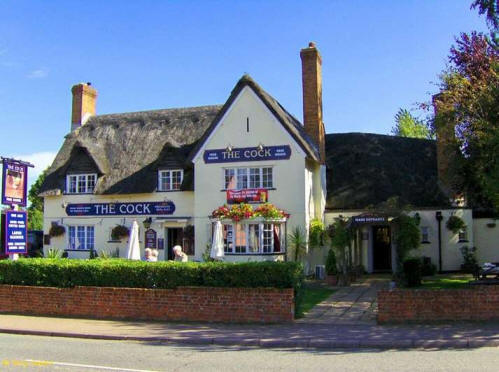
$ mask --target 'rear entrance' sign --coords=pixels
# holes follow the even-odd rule
[[[288,160],[291,155],[291,149],[289,145],[281,145],[279,146],[273,146],[251,147],[241,148],[205,150],[203,157],[205,163],[217,163],[240,162],[253,161],[276,160]]]
[[[175,209],[175,205],[171,200],[166,202],[145,202],[123,203],[96,203],[74,204],[68,204],[66,208],[66,212],[68,216],[102,216],[125,215],[170,215],[174,213]]]

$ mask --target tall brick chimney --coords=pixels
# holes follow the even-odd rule
[[[308,47],[301,50],[300,55],[302,62],[303,107],[304,127],[307,134],[315,141],[318,146],[320,154],[320,160],[323,165],[325,162],[325,130],[323,121],[322,106],[322,74],[321,76],[322,60],[320,54],[314,42],[310,42]]]
[[[450,155],[452,141],[454,140],[455,136],[451,127],[444,125],[440,125],[438,117],[439,107],[443,102],[444,96],[440,93],[433,95],[432,100],[434,112],[436,132],[437,154],[437,164],[439,185],[444,192],[448,194],[450,191],[450,182],[448,174],[448,170],[450,163]]]
[[[86,123],[88,119],[96,113],[96,105],[97,91],[92,87],[90,83],[80,83],[73,86],[71,90],[72,92],[72,108],[71,131],[73,131]]]

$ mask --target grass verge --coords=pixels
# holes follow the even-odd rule
[[[302,296],[301,301],[297,309],[296,318],[302,318],[306,312],[310,311],[314,306],[328,298],[335,290],[326,287],[317,285],[309,284],[305,284],[301,295]]]
[[[474,279],[471,275],[462,274],[458,275],[440,275],[424,278],[422,281],[422,286],[418,288],[429,289],[455,289],[468,287],[469,281]]]

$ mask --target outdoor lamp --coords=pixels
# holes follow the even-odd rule
[[[229,144],[226,149],[227,152],[232,152],[233,148],[231,144]]]
[[[152,222],[152,218],[150,217],[146,218],[143,222],[143,225],[145,229],[149,229],[149,226],[150,228]]]
[[[264,146],[261,142],[257,147],[257,148],[259,151],[263,151],[264,147]]]

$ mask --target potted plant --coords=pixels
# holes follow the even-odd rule
[[[117,240],[116,241],[120,240],[129,236],[129,230],[126,226],[122,225],[117,225],[112,229],[111,234],[112,241],[113,240]]]
[[[450,216],[446,224],[447,229],[451,231],[455,234],[456,234],[462,229],[466,227],[465,223],[460,217],[456,216]]]
[[[327,276],[326,279],[328,285],[335,286],[338,284],[338,270],[337,266],[336,257],[334,250],[331,248],[328,253],[325,266]]]
[[[57,222],[53,222],[51,226],[49,231],[49,235],[52,237],[56,237],[61,236],[65,234],[65,227],[61,225],[60,226]]]

